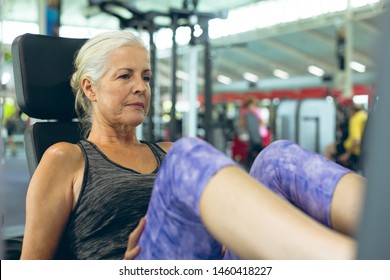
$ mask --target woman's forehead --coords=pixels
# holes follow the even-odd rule
[[[138,46],[125,45],[118,48],[112,52],[112,55],[121,56],[127,56],[131,57],[144,56],[149,57],[149,53],[148,52],[144,47]]]
[[[145,65],[149,66],[150,64],[150,60],[148,51],[145,48],[136,46],[124,46],[114,50],[108,59],[110,63],[122,65],[124,64]]]

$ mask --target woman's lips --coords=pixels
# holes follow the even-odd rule
[[[144,108],[145,107],[144,103],[140,102],[133,102],[135,103],[130,103],[129,106],[136,107]]]

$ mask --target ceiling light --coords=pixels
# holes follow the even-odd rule
[[[310,65],[307,70],[308,70],[308,72],[316,76],[322,77],[324,74],[325,73],[324,70],[316,66]]]
[[[217,77],[217,81],[224,84],[228,84],[227,85],[231,83],[232,82],[231,78],[228,77],[223,75],[218,75]]]
[[[196,37],[200,37],[202,35],[203,31],[200,25],[198,24],[197,23],[194,27],[193,35]]]
[[[254,74],[249,72],[245,72],[243,75],[244,79],[248,80],[249,81],[254,83],[258,82],[258,78],[259,79],[257,75]]]
[[[284,71],[279,69],[275,69],[273,72],[273,75],[279,78],[283,79],[287,79],[289,78],[289,74],[288,73]]]
[[[351,61],[353,62],[350,62],[350,67],[354,70],[358,72],[363,73],[366,71],[366,66],[362,64],[355,61]]]

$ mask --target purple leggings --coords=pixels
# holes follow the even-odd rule
[[[201,195],[206,184],[214,174],[224,167],[238,164],[203,140],[188,137],[178,140],[173,146],[167,155],[157,176],[147,214],[147,223],[139,242],[141,249],[138,259],[222,259],[221,246],[207,231],[200,219],[198,206]],[[250,174],[262,183],[323,224],[330,226],[330,206],[332,195],[337,183],[341,177],[350,171],[319,155],[303,149],[291,141],[281,140],[274,142],[262,151],[253,164]],[[225,259],[239,259],[229,251],[225,254]]]

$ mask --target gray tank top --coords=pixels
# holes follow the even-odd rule
[[[81,140],[78,144],[81,148],[85,161],[85,168],[83,182],[78,200],[71,214],[63,239],[62,244],[67,244],[71,254],[77,259],[122,259],[127,246],[128,237],[139,221],[146,213],[156,175],[166,154],[158,145],[150,142],[140,141],[149,146],[157,159],[158,167],[151,174],[142,174],[117,164],[109,159],[99,148],[89,141]]]

